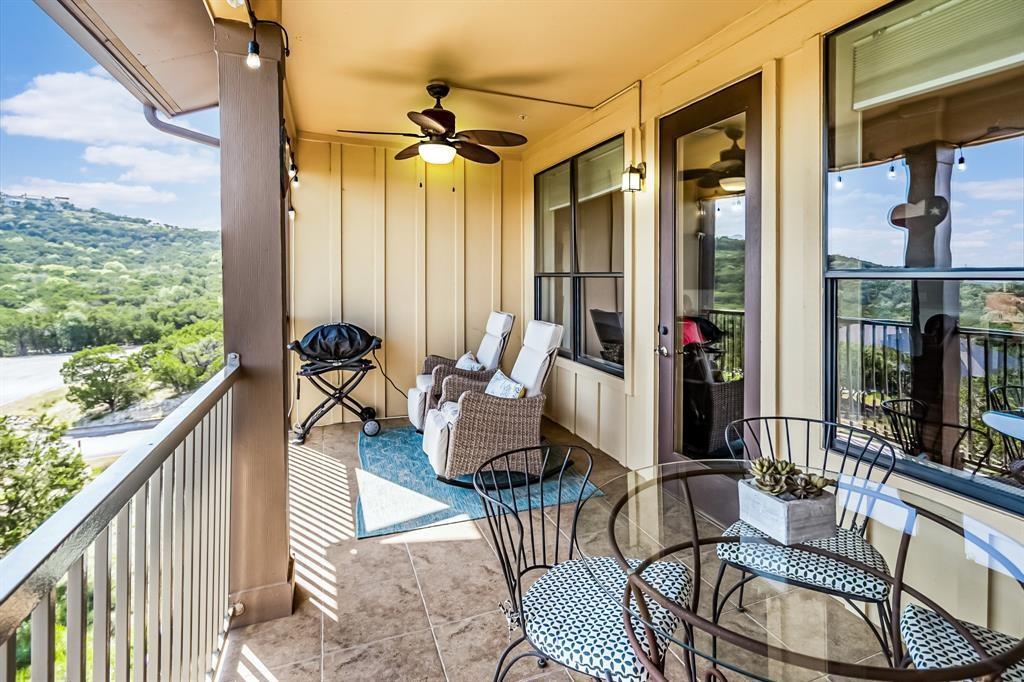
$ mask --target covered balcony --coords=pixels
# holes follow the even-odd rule
[[[145,3],[92,0],[36,0],[39,5],[140,101],[140,110],[170,134],[189,137],[174,116],[219,106],[225,368],[0,562],[0,680],[316,680],[635,680],[1017,679],[1024,674],[1024,443],[1019,439],[1024,387],[1024,5],[1006,0],[758,0],[651,2],[330,2],[326,0],[185,0]],[[545,576],[576,560],[583,567],[548,630],[531,630],[523,601],[545,578],[518,575],[537,545],[516,545],[516,532],[573,553],[568,561],[540,559]],[[783,542],[744,511],[745,487],[786,505],[832,498],[826,533]],[[355,325],[382,342],[333,359],[288,343],[334,322]],[[501,498],[489,459],[516,448],[522,508]],[[675,593],[646,577],[645,559],[677,581]],[[786,460],[806,472],[764,471],[760,460]],[[781,553],[779,563],[758,566],[753,547]],[[469,350],[480,365],[450,369]],[[499,369],[514,388],[492,386]]]

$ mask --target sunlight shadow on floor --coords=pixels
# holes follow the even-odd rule
[[[411,531],[385,536],[380,540],[381,544],[397,544],[406,543],[410,544],[432,542],[447,542],[480,540],[482,537],[476,525],[469,519],[468,515],[462,514],[451,519],[442,524],[421,528]]]
[[[289,453],[289,525],[296,583],[310,594],[312,603],[333,620],[337,621],[337,576],[333,565],[328,559],[326,550],[333,545],[355,537],[354,503],[345,465],[332,457],[300,445],[290,445]]]

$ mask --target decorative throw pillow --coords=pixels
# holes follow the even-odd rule
[[[485,394],[502,398],[521,398],[525,393],[525,389],[523,385],[512,380],[498,369],[485,388]]]
[[[479,371],[485,369],[485,365],[479,362],[472,352],[467,352],[458,359],[455,366],[459,369],[471,371]]]

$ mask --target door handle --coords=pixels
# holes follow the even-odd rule
[[[663,357],[669,357],[669,351],[663,344],[655,349],[655,353],[659,354]]]

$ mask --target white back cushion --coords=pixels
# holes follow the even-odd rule
[[[478,361],[483,364],[485,369],[492,370],[496,368],[500,362],[503,348],[503,342],[510,332],[514,319],[513,315],[498,311],[493,311],[488,318],[487,325],[476,356]]]
[[[541,393],[549,364],[554,358],[552,351],[560,345],[563,333],[563,326],[533,319],[527,326],[523,344],[511,373],[511,378],[525,387],[527,398]]]

